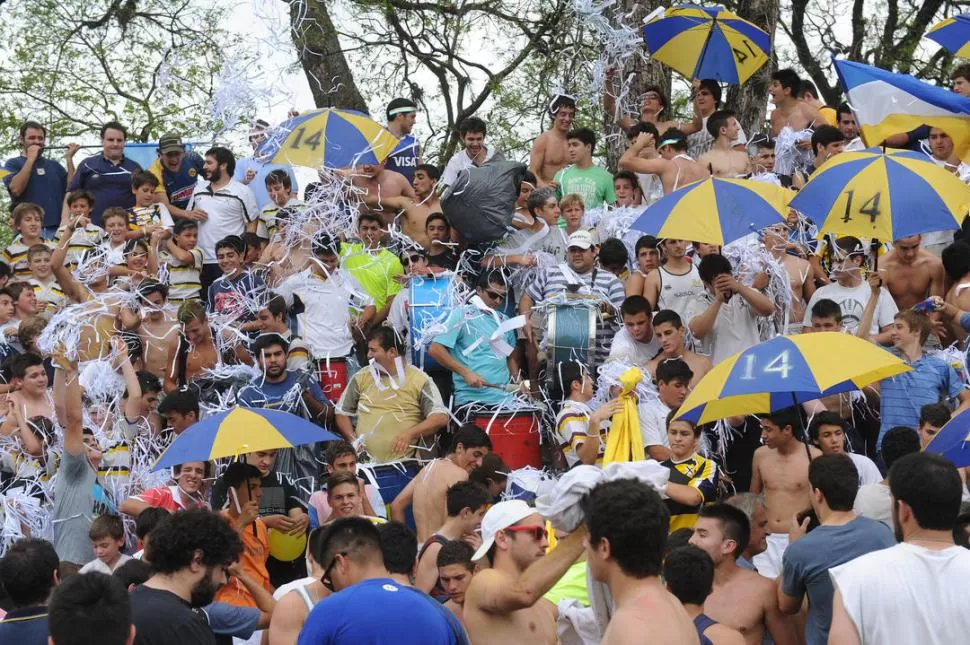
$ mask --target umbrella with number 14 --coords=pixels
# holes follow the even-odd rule
[[[951,173],[927,159],[925,155],[910,151],[870,148],[862,151],[841,153],[831,158],[812,177],[791,201],[791,206],[815,222],[820,234],[851,235],[856,237],[892,241],[919,234],[959,229],[970,207],[970,188]]]
[[[400,142],[392,133],[363,113],[351,110],[342,110],[327,108],[301,114],[280,124],[256,150],[255,156],[265,163],[286,163],[314,168],[326,167],[336,169],[354,166],[381,164],[393,151]]]
[[[699,424],[735,416],[775,411],[821,397],[859,389],[877,381],[911,370],[900,358],[873,344],[852,335],[836,332],[821,332],[789,336],[780,336],[758,344],[719,363],[703,377],[678,410],[678,417]]]
[[[689,79],[712,79],[735,85],[743,84],[770,59],[770,35],[757,26],[728,11],[722,6],[703,7],[685,3],[647,17],[643,30],[643,38],[652,57],[672,68]]]

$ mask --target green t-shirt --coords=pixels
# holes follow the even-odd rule
[[[574,166],[568,166],[558,172],[554,177],[554,182],[558,183],[557,198],[562,199],[565,195],[575,193],[582,197],[586,209],[600,208],[604,203],[613,204],[616,200],[613,184],[613,176],[606,170],[593,166],[586,169],[580,169]]]
[[[399,258],[386,249],[382,249],[376,254],[366,251],[362,243],[341,243],[341,261],[342,267],[352,274],[372,299],[377,310],[382,309],[389,300],[401,290],[401,285],[393,276],[404,275],[404,270]]]

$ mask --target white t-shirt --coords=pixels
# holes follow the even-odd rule
[[[727,358],[758,344],[761,340],[758,327],[758,317],[744,298],[738,294],[734,294],[729,301],[720,307],[713,328],[702,340],[704,346],[710,350],[711,360],[714,365]],[[685,321],[689,322],[694,318],[704,313],[713,302],[713,296],[705,291],[702,295],[694,299],[689,306]]]
[[[857,493],[852,511],[858,515],[882,522],[893,530],[892,511],[892,499],[889,487],[881,483],[862,485]]]
[[[353,275],[342,269],[338,269],[325,280],[308,269],[289,277],[277,287],[276,293],[283,297],[287,305],[291,306],[296,295],[305,306],[304,312],[297,316],[300,334],[309,347],[314,358],[341,357],[349,354],[354,342],[349,325],[351,309],[360,310],[374,302]]]
[[[970,594],[965,592],[970,575],[970,551],[956,545],[937,552],[913,544],[902,543],[893,547],[869,553],[830,570],[834,586],[840,593],[847,612],[864,644],[893,645],[950,645],[967,642],[970,631]]]
[[[834,283],[822,287],[815,291],[806,308],[803,323],[805,327],[811,327],[811,309],[821,299],[828,299],[837,303],[840,307],[843,317],[843,326],[846,331],[853,332],[857,329],[866,305],[871,295],[871,289],[865,281],[858,286],[850,288]],[[873,323],[870,333],[874,335],[878,333],[881,328],[892,323],[898,309],[890,294],[885,288],[881,288],[879,299],[873,318]]]
[[[645,449],[650,446],[659,445],[669,448],[669,443],[667,437],[667,418],[670,413],[671,409],[659,399],[653,399],[638,405],[638,412],[643,443]]]
[[[883,477],[878,468],[872,460],[864,455],[853,453],[847,453],[853,462],[859,474],[860,486],[862,486],[881,483]]]
[[[99,559],[95,559],[87,563],[80,569],[79,573],[84,574],[92,572],[102,573],[106,575],[110,575],[133,557],[123,554],[122,553],[112,569],[109,566]]]
[[[618,359],[642,366],[654,358],[661,349],[654,334],[650,341],[645,343],[633,339],[626,327],[622,327],[614,336],[609,354],[609,360]]]

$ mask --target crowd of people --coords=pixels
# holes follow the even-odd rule
[[[387,129],[401,141],[384,162],[330,171],[301,189],[290,165],[265,163],[270,123],[254,121],[245,159],[222,145],[195,152],[175,131],[160,137],[157,160],[147,169],[125,156],[126,128],[114,120],[101,127],[102,151],[75,164],[78,145],[67,145],[65,167],[48,155],[46,127],[27,120],[19,130],[21,154],[5,163],[15,238],[0,256],[0,490],[3,518],[0,642],[121,644],[512,643],[949,643],[970,635],[970,607],[958,587],[970,573],[967,471],[923,450],[952,416],[970,407],[964,343],[970,330],[970,243],[961,231],[941,231],[889,241],[817,235],[816,223],[798,213],[726,246],[642,234],[632,223],[665,195],[708,176],[752,178],[797,191],[843,151],[864,148],[851,106],[824,107],[813,85],[788,69],[772,74],[770,125],[748,139],[713,80],[694,81],[691,118],[678,122],[660,89],[646,91],[639,115],[618,115],[616,129],[628,143],[614,174],[593,157],[605,134],[575,125],[576,100],[560,93],[549,104],[550,128],[538,136],[505,205],[505,235],[469,244],[462,227],[478,213],[447,214],[448,188],[504,159],[477,116],[459,124],[460,151],[438,165],[427,163],[412,131],[420,114],[414,101],[396,98],[386,106]],[[693,387],[724,360],[775,336],[829,331],[855,335],[898,356],[912,369],[868,387],[764,414],[699,425],[676,416]],[[184,463],[158,473],[157,458],[196,423],[234,407],[283,410],[337,434],[337,440]],[[535,482],[601,469],[622,389],[634,391],[643,455],[664,472],[660,486],[605,468],[607,480],[588,489],[568,530],[537,511]],[[945,130],[925,128],[888,139],[885,145],[912,148],[967,182],[970,175]],[[953,72],[953,91],[970,97],[970,65]]]

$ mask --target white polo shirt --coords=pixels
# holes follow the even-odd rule
[[[196,186],[188,206],[188,210],[199,209],[207,212],[208,220],[199,223],[198,241],[197,247],[202,250],[205,265],[216,263],[215,245],[218,241],[229,235],[242,235],[248,222],[256,220],[260,213],[253,193],[247,186],[235,180],[230,180],[228,184],[214,191],[210,187],[210,182],[200,182]]]

